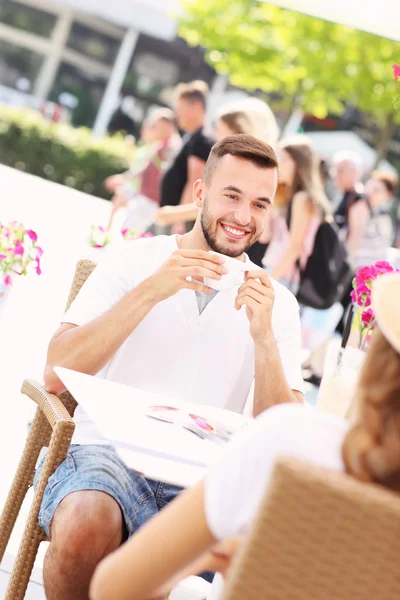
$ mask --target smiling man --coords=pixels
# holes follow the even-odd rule
[[[251,136],[237,135],[225,139],[213,147],[203,178],[194,184],[194,198],[200,210],[193,230],[182,236],[163,236],[126,243],[97,267],[64,317],[61,325],[50,342],[44,379],[48,391],[59,394],[63,388],[53,369],[58,365],[95,375],[101,372],[103,377],[179,400],[214,405],[242,413],[254,381],[253,414],[257,415],[274,404],[285,402],[303,402],[300,363],[300,326],[297,302],[291,293],[250,262],[245,252],[262,234],[277,185],[277,162],[273,149]],[[178,488],[147,479],[124,466],[111,446],[98,445],[100,434],[77,408],[74,438],[68,456],[49,481],[40,512],[40,524],[51,539],[43,568],[46,596],[49,600],[87,600],[89,583],[97,563],[116,548],[180,492]],[[205,286],[204,279],[220,280],[227,271],[223,254],[244,262],[245,277],[228,291],[218,292]],[[113,412],[113,403],[110,397],[110,418],[119,418]]]

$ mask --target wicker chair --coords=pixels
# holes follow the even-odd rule
[[[400,583],[400,571],[397,561],[400,554],[400,500],[398,495],[379,486],[361,483],[347,475],[326,470],[295,459],[281,459],[276,466],[262,505],[242,548],[235,560],[225,586],[222,600],[384,600],[393,600],[399,597]]]
[[[4,600],[20,600],[24,598],[40,542],[48,539],[38,523],[38,515],[47,481],[66,456],[75,426],[72,418],[76,407],[75,399],[67,392],[57,396],[48,393],[41,385],[31,380],[24,380],[21,391],[37,404],[35,416],[31,426],[22,456],[0,518],[0,562],[1,562],[27,490],[32,486],[35,473],[35,466],[42,447],[49,447],[34,497]],[[77,265],[67,304],[68,308],[95,267],[95,263],[82,259]]]

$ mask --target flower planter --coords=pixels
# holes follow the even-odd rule
[[[365,359],[366,353],[356,348],[347,346],[343,352],[340,346],[340,342],[336,340],[329,345],[322,379],[317,400],[317,409],[322,410],[343,418],[347,418],[351,419],[355,409],[355,402],[356,390],[360,373]]]

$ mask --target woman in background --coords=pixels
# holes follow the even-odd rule
[[[373,305],[379,329],[375,332],[358,385],[356,421],[350,428],[347,421],[325,412],[312,410],[293,404],[278,405],[268,409],[228,444],[216,462],[210,466],[204,480],[178,497],[174,502],[152,519],[128,542],[99,564],[89,589],[91,600],[166,600],[172,588],[184,577],[206,570],[215,570],[223,574],[229,569],[230,562],[257,511],[269,483],[276,459],[281,456],[293,456],[328,469],[346,472],[362,482],[374,482],[400,492],[400,297],[400,274],[383,275],[375,282],[372,294]]]
[[[282,281],[295,292],[299,279],[298,261],[301,267],[305,267],[307,260],[313,249],[315,236],[321,221],[330,215],[330,203],[325,194],[320,174],[319,160],[306,136],[299,135],[282,141],[278,146],[277,154],[279,165],[279,184],[275,202],[275,208],[271,214],[269,238],[270,242],[262,263],[274,279]]]
[[[266,103],[256,98],[247,98],[247,99],[222,106],[216,117],[214,135],[217,142],[228,136],[238,134],[250,134],[275,148],[279,135],[279,129],[274,116],[271,110]],[[165,206],[157,212],[155,219],[159,225],[170,225],[184,221],[195,221],[198,210],[195,203],[176,206]],[[260,267],[267,246],[261,238],[247,253],[251,261]]]

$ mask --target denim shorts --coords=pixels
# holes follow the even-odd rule
[[[54,513],[62,500],[72,492],[87,490],[102,491],[113,497],[120,506],[125,523],[127,537],[131,536],[142,525],[178,495],[181,490],[179,487],[147,479],[133,470],[127,467],[117,454],[113,447],[104,445],[71,445],[66,458],[49,479],[45,491],[39,514],[39,525],[50,538],[50,527]],[[34,485],[36,486],[45,457],[43,457],[37,469]]]

